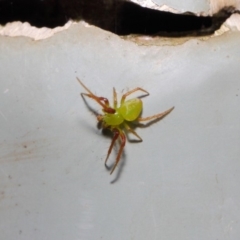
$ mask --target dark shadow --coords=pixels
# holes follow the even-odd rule
[[[126,0],[10,0],[0,0],[0,24],[4,25],[9,22],[18,21],[25,22],[29,22],[32,26],[53,28],[59,26],[63,26],[67,21],[71,19],[76,21],[83,20],[91,24],[103,29],[119,35],[126,35],[133,34],[155,36],[180,37],[187,36],[196,36],[209,35],[213,33],[233,14],[240,12],[231,6],[225,7],[212,16],[197,16],[196,14],[187,12],[178,14],[151,9],[147,8]]]
[[[113,32],[119,35],[124,35],[135,34],[140,35],[161,36],[174,37],[193,36],[197,36],[208,35],[213,34],[216,30],[220,28],[223,23],[234,13],[238,13],[240,12],[233,7],[226,7],[222,9],[218,12],[212,16],[197,16],[193,13],[186,13],[178,14],[156,10],[142,7],[134,3],[130,2],[124,2],[118,11],[118,18],[115,24]]]
[[[113,173],[113,175],[116,171],[117,172],[114,179],[109,183],[113,184],[119,180],[121,176],[125,163],[126,159],[125,151],[123,150],[120,161],[119,161],[118,165]]]
[[[108,128],[103,128],[102,131],[102,135],[108,138],[112,138],[111,139],[113,138],[113,134],[111,130]]]
[[[140,143],[144,140],[130,138],[129,135],[129,134],[127,131],[125,135],[127,136],[127,138],[128,142],[133,143]],[[130,132],[130,134],[131,134],[131,133]]]
[[[143,141],[139,139],[133,134],[129,131],[127,131],[124,127],[123,129],[125,134],[127,138],[128,142],[133,143],[140,143]],[[128,126],[133,130],[136,131],[134,130],[138,127],[137,123],[133,122],[127,122]]]
[[[116,173],[117,171],[116,177],[110,182],[113,183],[114,183],[120,178],[123,168],[126,158],[125,152],[123,148],[123,151],[119,162],[115,170],[112,174]],[[115,162],[119,149],[120,146],[119,141],[117,141],[113,148],[113,150],[109,157],[110,159],[114,159],[114,160],[110,165],[108,162],[105,164],[105,168],[110,172],[112,169],[115,163]],[[102,128],[102,133],[104,137],[109,138],[110,138],[112,142],[113,135],[113,134],[111,130],[107,128],[103,129]],[[109,142],[109,148],[111,143],[111,142]],[[107,155],[107,150],[106,152],[106,157]],[[109,159],[108,160],[109,162]]]
[[[99,130],[102,129],[102,122],[100,121],[97,122],[97,127]]]
[[[137,97],[138,98],[142,98],[146,97],[150,95],[149,93],[147,94],[148,93],[144,94],[143,94]]]
[[[70,19],[62,5],[61,1],[57,0],[0,0],[0,24],[5,25],[6,23],[15,21],[28,22],[33,26],[40,27],[46,27],[53,28],[58,26],[62,26]]]
[[[82,94],[80,94],[85,104],[89,110],[90,111],[97,117],[99,114],[97,111],[90,106],[85,98]],[[99,122],[98,123],[99,125]]]

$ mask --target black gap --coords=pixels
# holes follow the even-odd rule
[[[214,33],[232,13],[240,13],[232,7],[228,7],[224,8],[212,16],[199,17],[191,13],[177,14],[145,8],[126,0],[0,0],[0,24],[4,25],[9,22],[18,21],[25,22],[29,22],[32,26],[53,28],[59,26],[63,26],[69,19],[76,20],[84,20],[89,23],[116,34],[121,35],[137,34],[144,35],[173,36],[206,35]]]

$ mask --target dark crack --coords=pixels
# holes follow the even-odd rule
[[[221,27],[221,25],[233,14],[240,12],[233,7],[229,6],[222,9],[212,16],[197,16],[193,13],[188,13],[178,14],[146,8],[131,2],[122,0],[0,0],[0,24],[4,25],[9,22],[18,21],[25,22],[29,22],[32,26],[53,28],[58,26],[62,26],[69,20],[83,20],[91,24],[103,29],[119,35],[128,35],[132,34],[156,36],[180,37],[185,36],[199,36],[212,34]]]

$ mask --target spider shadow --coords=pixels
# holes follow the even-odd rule
[[[128,122],[128,125],[134,130],[139,127],[140,128],[146,128],[156,123],[168,115],[166,115],[159,118],[155,119],[145,124],[143,124],[139,122]],[[113,184],[118,181],[122,173],[124,165],[125,165],[126,157],[125,151],[123,150],[120,161],[118,165],[116,177],[109,183]],[[126,130],[127,131],[124,131],[128,141],[131,143],[139,143],[143,141],[138,139],[133,139],[129,137],[130,132]],[[102,132],[103,136],[107,137],[112,139],[113,135],[112,131],[111,130],[106,128],[107,129],[102,129]],[[110,165],[105,164],[106,169],[109,171],[111,170],[115,163],[113,163]],[[97,126],[100,130],[101,128],[101,124],[102,123],[98,122]],[[118,149],[114,147],[115,153],[117,154]]]
[[[118,165],[116,177],[109,183],[113,184],[118,181],[122,173],[124,165],[125,165],[126,159],[126,155],[124,149],[123,150],[120,161]],[[129,133],[129,131],[127,131],[124,129],[125,134],[127,138],[127,141],[131,143],[138,143],[143,141],[139,139],[134,139],[130,138]],[[113,136],[112,132],[108,129],[103,129],[102,132],[104,135],[112,138]],[[133,129],[137,128],[138,126],[135,124],[131,122],[128,122],[128,125]],[[115,163],[113,163],[109,166],[105,164],[106,169],[109,171],[111,170]],[[147,96],[150,94],[148,93],[140,96],[137,98],[142,98]],[[101,128],[101,124],[99,121],[98,126],[99,130]],[[115,151],[117,151],[116,148],[115,149],[114,147]]]
[[[116,170],[117,172],[116,176],[110,183],[112,184],[118,181],[122,173],[126,158],[125,151],[123,150],[120,161]],[[111,130],[107,128],[102,128],[102,122],[98,121],[96,126],[99,130],[102,129],[102,135],[107,138],[110,138],[112,141],[113,135],[113,134]],[[97,117],[99,114],[96,110],[91,107],[83,95],[81,93],[81,97],[82,97],[85,104],[90,112],[91,112]],[[113,162],[113,163],[109,165],[105,164],[105,168],[109,171],[111,171],[112,167],[114,166],[115,162]],[[114,155],[117,155],[117,150],[115,146],[114,147],[114,151],[116,154]]]
[[[154,124],[158,122],[163,119],[163,118],[167,116],[168,115],[166,115],[159,118],[158,118],[148,122],[145,124],[135,121],[133,122],[129,122],[127,123],[131,129],[135,131],[135,129],[140,128],[145,128],[149,127]],[[129,136],[133,134],[130,131],[126,130],[125,129],[125,133],[129,142],[132,143],[139,143],[143,141],[144,140],[137,139],[139,138],[133,138]]]
[[[116,176],[111,182],[112,184],[116,182],[120,177],[122,173],[123,167],[125,163],[126,158],[125,151],[123,150],[120,161],[116,170],[117,172]],[[102,129],[102,135],[107,138],[110,138],[112,141],[113,135],[113,134],[111,130],[107,128],[102,128],[102,122],[100,121],[98,121],[96,126],[99,130]],[[90,112],[91,112],[97,117],[99,114],[96,110],[91,107],[83,95],[81,93],[81,97],[82,97],[85,104]],[[105,164],[106,169],[109,171],[111,170],[115,163],[113,163],[110,165]],[[117,152],[117,150],[115,146],[114,149],[115,153]]]
[[[99,114],[96,110],[91,107],[85,98],[82,94],[83,93],[80,94],[86,106],[90,112],[91,112],[97,117]]]
[[[134,138],[130,135],[133,135],[131,132],[124,128],[124,132],[127,138],[128,142],[133,143],[140,143],[143,141],[139,139],[134,136]],[[135,130],[138,126],[135,124],[137,123],[129,122],[127,123],[130,128],[135,131]]]
[[[126,155],[124,149],[123,150],[120,160],[116,169],[115,168],[115,173],[117,170],[117,173],[115,177],[110,183],[112,184],[118,181],[121,176],[126,160]],[[110,138],[112,141],[113,135],[113,134],[111,130],[107,128],[103,128],[105,129],[102,129],[102,135],[107,138]],[[107,171],[111,171],[115,163],[115,161],[110,164],[105,164],[105,169],[106,167]],[[113,148],[113,152],[115,152],[115,159],[117,155],[119,150],[119,146],[116,145],[121,145],[117,143],[116,143]],[[97,125],[98,128],[101,129],[101,124],[100,121]],[[111,154],[110,157],[112,154],[111,152]]]
[[[117,172],[115,178],[109,183],[113,184],[119,180],[123,171],[124,166],[126,161],[126,155],[124,151],[123,150],[120,161],[117,168]],[[114,162],[110,167],[106,166],[106,163],[105,166],[110,172],[110,168],[111,170],[113,166],[114,164]]]

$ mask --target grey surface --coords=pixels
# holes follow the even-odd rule
[[[0,44],[0,94],[0,148],[0,239],[8,240],[13,239],[59,240],[82,239],[94,240],[99,239],[159,239],[163,240],[224,239],[238,239],[240,235],[240,174],[240,137],[240,115],[239,106],[240,102],[239,33],[230,33],[204,41],[190,40],[184,44],[172,46],[142,47],[96,28],[86,28],[79,24],[47,40],[35,42],[29,39],[1,37]],[[136,129],[144,141],[138,144],[128,143],[120,165],[111,177],[104,166],[104,161],[111,139],[103,135],[96,127],[96,120],[87,108],[79,94],[83,90],[76,80],[77,75],[94,93],[111,98],[113,85],[119,93],[138,86],[150,91],[150,96],[143,99],[144,103],[143,117],[154,114],[175,106],[175,110],[163,120],[147,128]],[[89,104],[97,110],[101,108],[89,99]],[[115,161],[116,152],[110,156],[110,163]],[[117,176],[117,182],[111,183]]]

